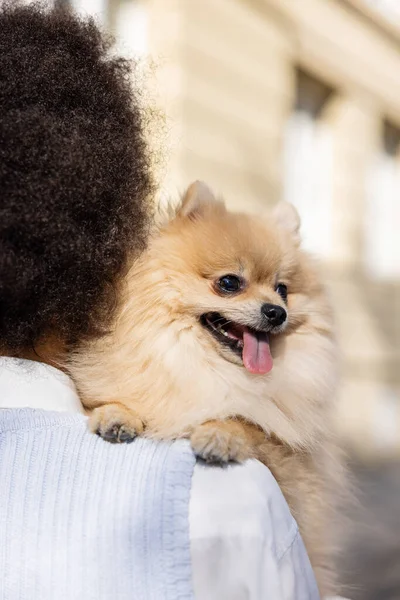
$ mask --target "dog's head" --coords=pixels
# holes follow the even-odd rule
[[[175,217],[169,222],[151,248],[151,268],[163,274],[158,278],[158,297],[167,306],[171,320],[180,324],[180,331],[194,331],[201,344],[209,351],[216,352],[226,360],[247,369],[251,374],[266,374],[271,371],[277,340],[288,335],[310,316],[319,313],[314,301],[322,289],[299,248],[299,217],[293,206],[282,202],[268,215],[258,217],[228,212],[223,203],[217,200],[205,184],[197,182],[190,186]]]

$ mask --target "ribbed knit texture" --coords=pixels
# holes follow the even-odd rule
[[[112,445],[87,432],[86,420],[83,416],[28,409],[1,409],[0,414],[0,600],[193,600],[188,516],[189,498],[194,458],[186,442],[163,444],[140,439],[129,445]]]

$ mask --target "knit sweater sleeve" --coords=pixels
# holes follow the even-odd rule
[[[188,516],[191,481],[195,460],[186,442],[156,443],[141,438],[131,445],[115,446],[107,443],[88,432],[84,416],[30,409],[2,409],[0,416],[0,599],[5,600],[91,600],[193,600]]]

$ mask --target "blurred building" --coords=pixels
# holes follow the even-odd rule
[[[117,37],[120,49],[127,55],[151,56],[158,66],[155,74],[158,100],[167,115],[168,161],[162,188],[175,194],[194,179],[203,179],[224,196],[231,208],[260,213],[283,197],[295,204],[302,216],[304,245],[322,258],[335,303],[343,353],[344,382],[338,416],[339,429],[353,449],[373,459],[400,454],[400,1],[392,0],[70,0],[77,9],[96,14]]]

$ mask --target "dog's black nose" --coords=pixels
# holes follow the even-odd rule
[[[266,303],[262,305],[261,310],[262,314],[266,317],[270,325],[276,327],[281,325],[285,322],[287,317],[287,313],[283,307],[276,305]]]

